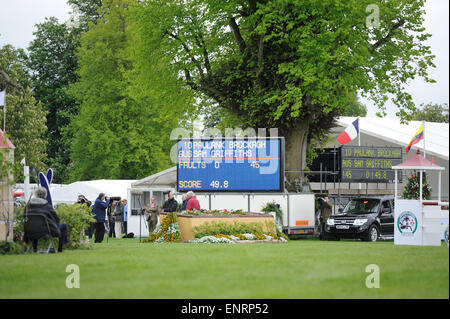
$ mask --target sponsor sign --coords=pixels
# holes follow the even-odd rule
[[[416,200],[399,200],[395,200],[394,225],[394,245],[422,245],[422,207],[420,201]]]

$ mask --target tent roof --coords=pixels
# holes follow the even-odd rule
[[[392,167],[394,169],[411,169],[436,170],[444,170],[444,167],[439,166],[430,161],[421,155],[420,150],[417,150],[416,154],[414,156],[402,163]]]
[[[131,184],[132,187],[148,187],[152,186],[157,187],[175,187],[177,179],[177,166],[175,166],[170,168],[137,181]]]
[[[8,148],[15,149],[15,147],[11,141],[6,137],[5,136],[2,130],[0,128],[0,149],[4,148]],[[6,138],[6,143],[5,141]]]
[[[50,188],[53,202],[76,202],[78,195],[84,195],[89,200],[93,202],[98,197],[99,193],[104,193],[108,196],[119,196],[122,198],[127,198],[127,190],[135,180],[106,180],[83,181],[75,182],[68,185],[52,185]]]
[[[419,128],[422,122],[420,121],[412,121],[408,124],[401,124],[400,119],[394,118],[377,118],[361,117],[360,120],[359,126],[361,133],[369,135],[406,147]],[[449,160],[449,123],[443,123],[425,122],[425,126],[426,154],[437,156],[444,159]],[[357,117],[341,117],[337,119],[338,125],[345,128],[353,122]],[[423,148],[423,142],[419,142],[418,144],[413,145],[412,149]],[[340,134],[341,127],[337,130]]]

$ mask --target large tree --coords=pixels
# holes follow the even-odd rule
[[[29,52],[28,66],[31,71],[31,77],[34,87],[33,96],[43,104],[47,114],[47,125],[48,129],[47,138],[48,142],[47,155],[47,165],[55,170],[55,182],[64,182],[67,178],[67,167],[70,162],[68,146],[71,138],[63,134],[64,128],[69,124],[71,116],[77,113],[78,107],[74,99],[67,94],[68,87],[78,79],[75,73],[77,62],[75,52],[79,43],[79,30],[71,27],[64,23],[59,23],[55,17],[46,18],[45,22],[36,25],[35,37],[28,48]]]
[[[147,0],[136,16],[148,52],[170,58],[183,84],[239,116],[248,127],[277,127],[286,140],[286,165],[288,170],[300,170],[305,166],[307,137],[320,140],[333,125],[335,117],[343,114],[349,102],[357,94],[370,97],[379,107],[382,114],[388,94],[392,96],[399,109],[398,116],[407,117],[407,111],[415,108],[410,95],[403,89],[410,79],[419,76],[430,82],[426,68],[433,66],[430,48],[423,43],[430,36],[423,28],[424,0],[394,0],[390,1],[358,0],[339,1],[331,0],[276,0],[272,1],[262,0]],[[379,20],[376,15],[378,8]]]
[[[46,141],[44,137],[46,130],[46,114],[41,103],[35,100],[30,90],[30,82],[25,63],[26,59],[26,53],[21,49],[17,49],[10,45],[5,45],[0,50],[0,91],[6,90],[6,132],[12,142],[16,148],[14,154],[14,174],[16,181],[23,180],[23,170],[19,162],[25,157],[28,165],[35,168],[39,171],[45,168],[44,162],[46,158]],[[1,126],[3,130],[3,112],[1,112]]]
[[[71,147],[71,157],[73,162],[70,171],[70,180],[78,180],[108,178],[125,179],[141,178],[173,165],[170,161],[169,152],[173,143],[170,139],[170,131],[177,127],[186,110],[192,103],[192,99],[170,74],[165,74],[167,60],[161,59],[154,60],[149,52],[141,51],[143,43],[129,14],[136,2],[131,0],[105,0],[100,11],[101,18],[82,35],[78,56],[79,60],[79,68],[77,72],[80,78],[78,82],[72,85],[71,92],[80,105],[80,111],[72,120],[70,127],[74,137]]]

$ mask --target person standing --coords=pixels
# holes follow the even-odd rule
[[[127,200],[125,199],[123,199],[123,213],[124,219],[123,226],[125,235],[129,234],[127,232],[127,208],[128,210]]]
[[[115,233],[117,238],[121,238],[123,225],[123,219],[124,209],[122,201],[117,201],[114,209],[115,221]]]
[[[108,227],[109,229],[108,234],[109,238],[113,238],[112,237],[116,238],[115,227],[115,217],[114,213],[115,201],[114,201],[108,206],[107,210],[108,222]]]
[[[156,200],[154,196],[152,196],[151,201],[146,210],[147,219],[149,231],[149,233],[152,233],[156,227],[158,220],[158,219],[160,212],[160,208],[158,204],[157,205]]]
[[[326,196],[321,200],[320,207],[321,214],[320,219],[320,225],[321,230],[319,238],[321,239],[325,239],[325,226],[329,217],[332,215],[332,205],[330,200],[328,196]]]
[[[90,213],[92,214],[92,209],[91,205],[92,205],[91,201],[88,200],[85,196],[81,194],[81,195],[78,196],[76,204],[85,204],[88,208]],[[90,238],[88,239],[92,238],[93,235],[95,230],[95,223],[91,222],[89,228],[85,231],[85,235],[86,235]]]
[[[110,201],[109,197],[106,197],[104,193],[100,193],[96,200],[95,201],[94,205],[93,210],[94,217],[96,221],[95,226],[95,243],[101,243],[103,240],[105,232],[105,225],[104,225],[106,218],[106,211],[109,205]]]
[[[196,210],[200,210],[200,205],[198,200],[195,196],[194,192],[190,191],[187,194],[188,201],[187,203],[186,210],[191,211],[194,209]]]
[[[182,202],[181,211],[185,211],[187,206],[188,199],[187,199],[186,195],[183,194],[182,197]]]
[[[174,212],[177,210],[178,202],[174,199],[174,195],[172,191],[170,192],[169,193],[169,198],[164,204],[163,208],[164,212]]]

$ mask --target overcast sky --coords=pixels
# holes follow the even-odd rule
[[[449,0],[428,0],[425,7],[426,13],[425,22],[424,26],[432,36],[427,42],[431,47],[432,51],[436,56],[435,62],[436,68],[429,71],[431,77],[438,82],[434,84],[428,84],[419,78],[409,83],[407,91],[413,96],[414,102],[418,105],[429,102],[440,103],[449,103]],[[11,44],[16,47],[25,48],[33,38],[34,24],[43,22],[45,17],[56,16],[60,22],[68,20],[71,9],[65,0],[0,0],[0,46],[7,44]],[[375,116],[376,109],[370,101],[360,99],[368,108],[368,116]],[[389,102],[387,109],[388,113],[388,117],[395,117],[396,106]]]

